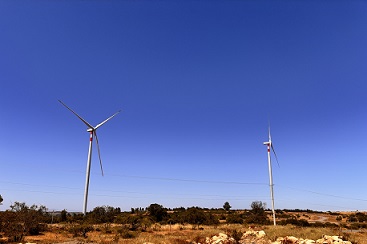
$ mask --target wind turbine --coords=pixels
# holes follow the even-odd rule
[[[97,146],[100,165],[102,176],[104,175],[103,172],[102,162],[101,160],[99,144],[97,135],[96,130],[120,112],[121,110],[118,111],[114,114],[99,124],[94,127],[85,120],[65,104],[60,100],[57,100],[63,105],[81,120],[88,128],[87,130],[90,134],[88,157],[87,163],[86,174],[85,191],[84,195],[83,214],[86,215],[87,208],[88,192],[89,187],[90,171],[91,164],[92,148],[93,137],[95,137]]]
[[[267,145],[268,163],[269,177],[269,182],[271,198],[272,208],[273,217],[274,227],[276,224],[275,214],[274,203],[274,198],[273,185],[272,168],[271,159],[270,152],[271,154],[270,148],[273,152],[279,167],[279,165],[278,160],[271,140],[270,125],[269,126],[268,130],[269,136],[269,141],[262,143],[265,145]]]

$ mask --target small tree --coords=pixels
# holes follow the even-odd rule
[[[252,201],[251,208],[251,212],[256,215],[263,215],[265,212],[266,204],[260,201],[254,201],[253,203]]]
[[[266,212],[265,213],[266,204],[260,201],[254,201],[253,203],[252,201],[250,215],[247,221],[247,222],[252,223],[261,224],[265,224],[269,223]]]
[[[151,204],[148,208],[147,206],[147,210],[152,218],[157,222],[161,222],[161,221],[168,216],[167,211],[163,206],[156,203],[153,203],[155,204]]]
[[[227,211],[229,211],[231,207],[232,206],[228,203],[230,202],[225,202],[223,206],[223,209]]]
[[[60,217],[60,221],[63,222],[67,221],[67,212],[65,209],[61,211]]]
[[[195,224],[199,227],[200,225],[205,223],[207,219],[207,217],[205,213],[202,209],[195,207],[191,207],[190,209],[189,207],[185,213],[185,222],[195,225]]]

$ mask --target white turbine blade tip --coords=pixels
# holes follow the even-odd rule
[[[95,125],[95,129],[99,128],[101,126],[111,119],[119,113],[122,111],[120,110],[118,111],[114,114],[102,122],[96,126]]]
[[[64,103],[60,100],[57,100],[63,105],[76,116],[85,124],[88,126],[86,127],[90,127],[89,128],[94,130],[94,127],[91,125],[79,115],[74,111],[70,108]]]
[[[270,127],[269,125],[268,132],[269,141],[271,141],[271,136]]]

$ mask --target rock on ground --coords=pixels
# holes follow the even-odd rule
[[[332,236],[324,235],[321,239],[315,240],[299,238],[292,236],[280,237],[274,242],[266,240],[266,234],[263,230],[259,231],[255,231],[250,229],[244,233],[242,237],[239,241],[240,244],[252,243],[261,244],[353,244],[349,241],[343,240],[343,238],[339,236]],[[236,240],[223,233],[218,233],[220,234],[210,237],[206,237],[206,244],[235,244]]]

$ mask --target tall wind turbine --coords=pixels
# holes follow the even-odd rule
[[[271,154],[270,148],[273,152],[279,167],[279,165],[278,160],[271,140],[270,125],[269,126],[268,130],[269,134],[269,141],[262,143],[265,145],[267,145],[268,163],[269,177],[269,182],[271,197],[272,208],[274,227],[276,224],[275,214],[274,203],[274,198],[273,185],[272,168],[271,159],[270,152]]]
[[[90,171],[91,164],[92,148],[93,137],[95,137],[97,146],[100,165],[101,171],[103,177],[103,169],[102,164],[98,139],[97,135],[96,130],[104,124],[109,120],[111,119],[121,111],[121,110],[118,111],[114,114],[99,124],[94,127],[85,120],[65,104],[60,100],[57,100],[63,105],[81,120],[88,128],[87,130],[90,134],[88,157],[87,163],[86,174],[85,191],[84,195],[83,214],[86,215],[87,208],[88,192],[89,187]]]

